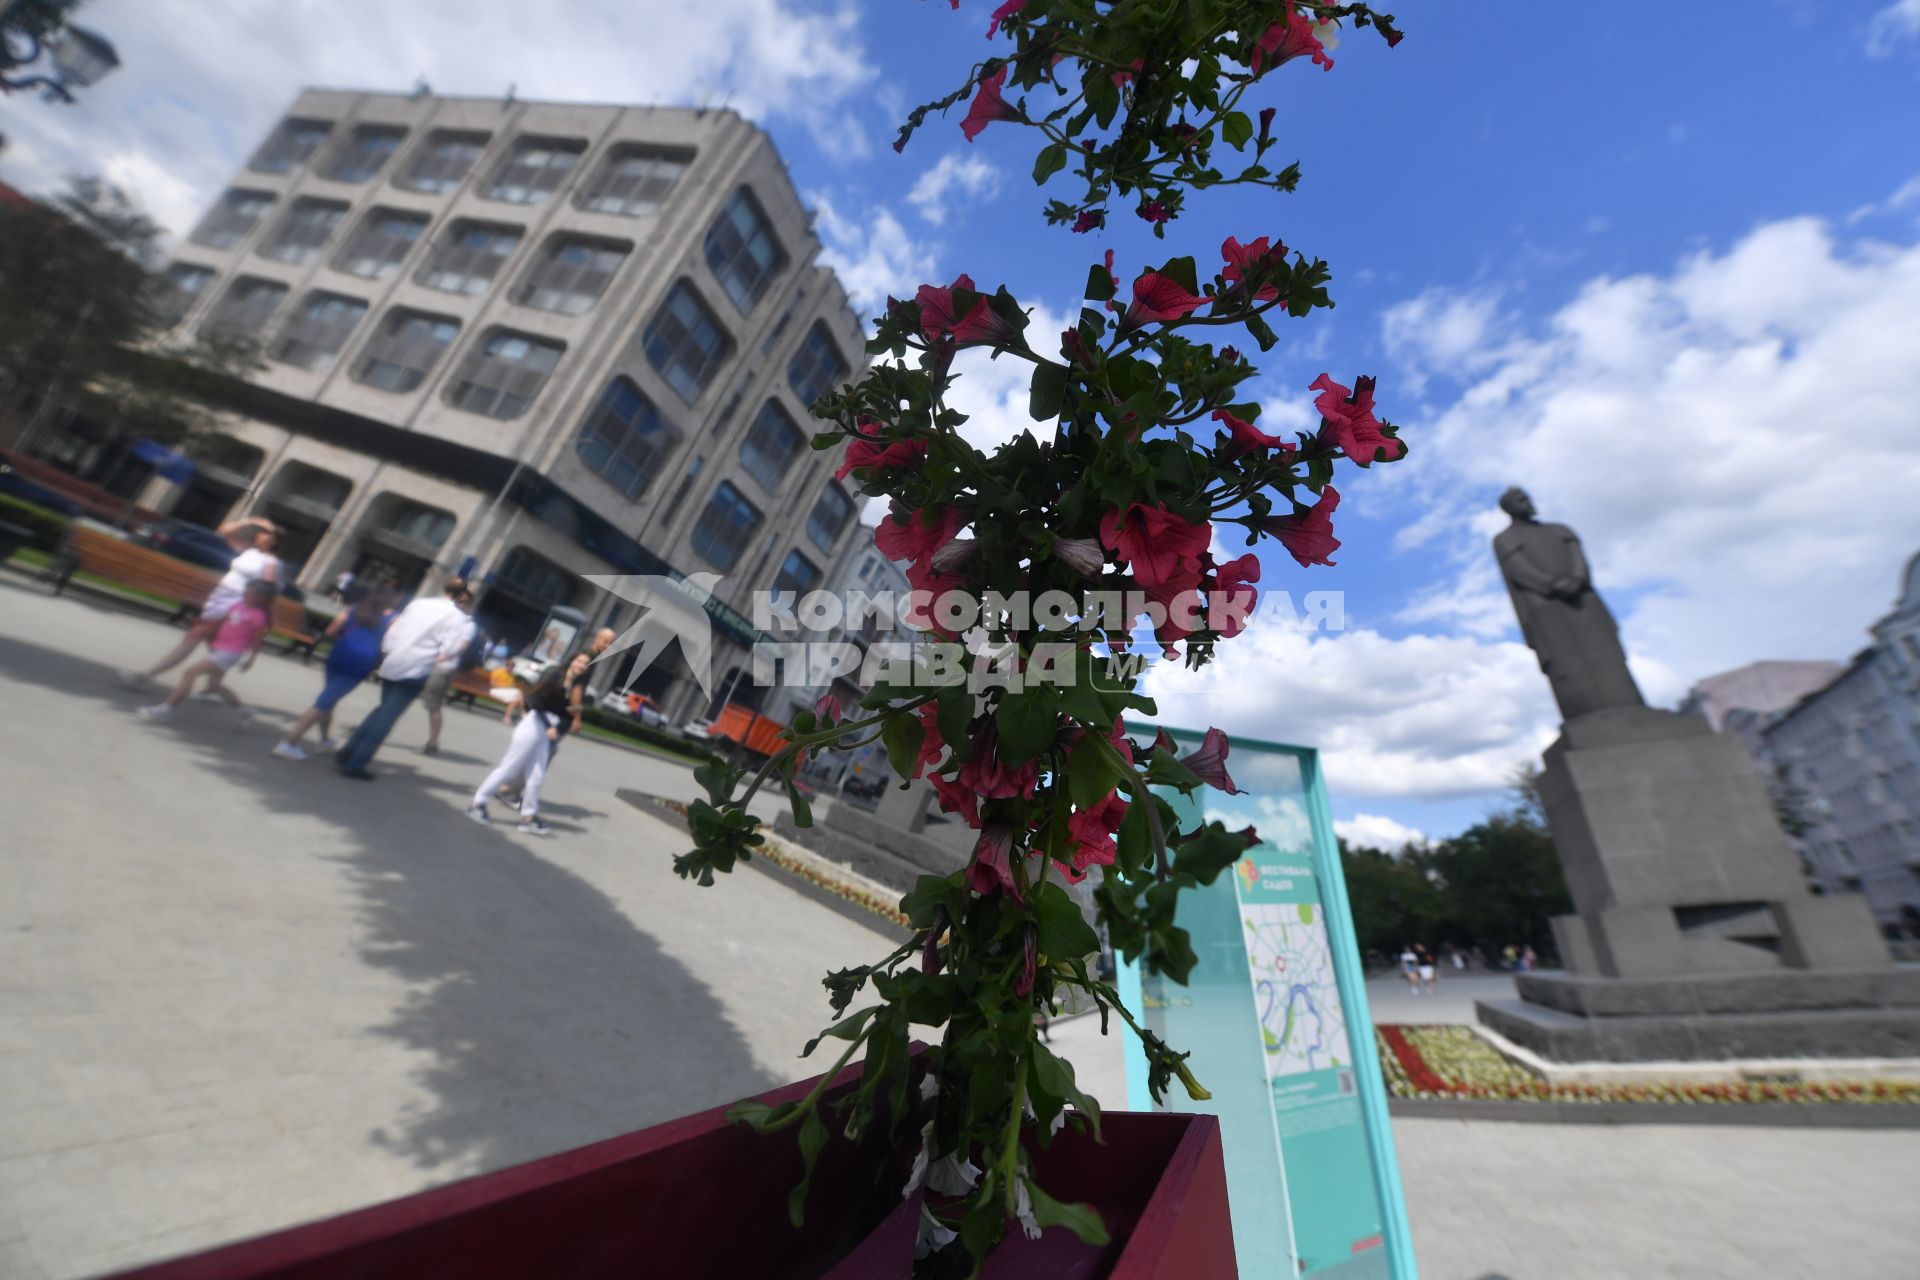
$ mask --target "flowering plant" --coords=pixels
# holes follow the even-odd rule
[[[1258,840],[1215,821],[1180,832],[1171,806],[1150,789],[1235,791],[1220,730],[1183,757],[1164,733],[1148,744],[1127,738],[1122,717],[1156,711],[1133,687],[1127,658],[1141,620],[1168,654],[1197,669],[1246,625],[1262,570],[1256,555],[1217,559],[1214,538],[1237,526],[1249,547],[1273,537],[1303,566],[1330,562],[1337,463],[1366,468],[1404,456],[1396,428],[1376,417],[1372,378],[1314,381],[1319,428],[1288,438],[1260,429],[1261,406],[1239,390],[1258,372],[1240,351],[1205,340],[1221,330],[1272,349],[1278,322],[1328,305],[1329,269],[1266,235],[1225,240],[1216,264],[1185,256],[1122,272],[1111,249],[1089,269],[1079,319],[1061,334],[1030,334],[1029,315],[1004,285],[987,289],[966,275],[888,303],[867,349],[878,360],[860,382],[821,398],[816,449],[846,446],[841,474],[889,506],[875,546],[908,566],[916,625],[959,643],[946,669],[895,668],[849,717],[830,699],[794,719],[786,745],[750,781],[736,765],[711,763],[696,775],[709,794],[687,807],[694,847],[674,868],[706,885],[764,844],[747,804],[770,779],[785,785],[798,824],[811,819],[793,776],[801,753],[882,742],[901,780],[927,779],[943,808],[979,832],[968,865],[948,877],[927,876],[900,902],[914,937],[883,959],[824,979],[835,1020],[813,1043],[844,1041],[835,1071],[864,1049],[862,1081],[828,1123],[824,1084],[800,1103],[738,1112],[761,1130],[795,1129],[809,1172],[832,1127],[857,1138],[881,1115],[924,1119],[921,1156],[906,1192],[922,1194],[921,1274],[968,1274],[1015,1225],[1031,1236],[1056,1223],[1098,1242],[1107,1229],[1092,1207],[1058,1203],[1033,1181],[1028,1153],[1068,1122],[1099,1129],[1099,1109],[1035,1032],[1035,1014],[1069,992],[1126,1021],[1143,1043],[1156,1099],[1177,1079],[1194,1099],[1208,1097],[1179,1052],[1140,1026],[1087,965],[1100,940],[1065,887],[1099,870],[1092,901],[1113,949],[1180,983],[1197,959],[1174,913],[1182,890],[1210,883]],[[1291,192],[1300,173],[1268,165],[1276,107],[1240,109],[1290,62],[1326,68],[1340,26],[1373,27],[1397,44],[1392,20],[1360,4],[1199,0],[1179,6],[1104,6],[1082,0],[1005,0],[988,31],[1011,48],[980,63],[959,91],[911,113],[899,146],[933,113],[971,97],[962,132],[1013,124],[1039,135],[1034,180],[1044,186],[1072,164],[1075,199],[1050,203],[1046,220],[1085,234],[1124,201],[1161,236],[1193,192],[1238,183]],[[1031,364],[1030,415],[1049,428],[981,453],[957,432],[965,418],[945,404],[955,352],[969,346]],[[919,1091],[911,1087],[912,1028],[938,1032]],[[1009,602],[1053,592],[1090,602],[1076,611],[1029,610]],[[796,1221],[805,1208],[805,1181],[791,1200]]]

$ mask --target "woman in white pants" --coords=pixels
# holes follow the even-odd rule
[[[563,668],[550,669],[519,701],[509,707],[505,716],[509,720],[522,711],[503,758],[475,793],[466,815],[480,824],[492,823],[486,805],[500,787],[516,779],[521,779],[520,820],[517,831],[545,837],[552,829],[538,818],[539,797],[551,748],[561,735],[562,718],[567,711]]]

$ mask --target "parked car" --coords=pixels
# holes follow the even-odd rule
[[[0,460],[0,493],[47,509],[70,518],[78,515],[79,505],[67,497],[28,479],[5,461]]]
[[[181,521],[168,520],[141,524],[132,531],[134,541],[190,563],[224,572],[237,554],[235,548],[215,530]]]

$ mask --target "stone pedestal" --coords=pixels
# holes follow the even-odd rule
[[[1712,733],[1703,719],[1640,707],[1619,707],[1571,720],[1546,755],[1540,795],[1576,910],[1552,922],[1567,976],[1522,978],[1521,1000],[1480,1006],[1482,1022],[1547,1056],[1559,1059],[1893,1056],[1920,1052],[1920,976],[1895,979],[1885,945],[1863,899],[1812,896],[1757,770],[1737,739]]]

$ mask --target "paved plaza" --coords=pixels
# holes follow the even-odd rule
[[[683,765],[591,741],[570,742],[555,763],[545,810],[557,833],[545,841],[465,822],[460,809],[506,743],[498,717],[450,710],[440,756],[424,758],[425,714],[410,710],[364,785],[339,778],[324,762],[284,763],[266,750],[319,686],[319,667],[271,655],[234,682],[263,723],[241,732],[221,707],[189,702],[169,726],[142,723],[113,669],[152,660],[179,632],[87,599],[54,599],[13,573],[0,573],[0,696],[6,709],[0,911],[0,1278],[85,1276],[326,1215],[721,1104],[811,1071],[793,1055],[827,1015],[819,974],[888,949],[889,935],[796,891],[784,877],[747,870],[706,891],[673,878],[668,861],[684,837],[613,797],[617,787],[684,796],[692,783]],[[1911,1277],[1920,1248],[1911,1191],[1920,1185],[1920,1145],[1911,1132],[1591,1127],[1402,1119],[1395,1123],[1426,1277],[1744,1276],[1829,1270],[1852,1277]],[[1054,1028],[1096,1096],[1121,1105],[1118,1046],[1084,1018]],[[1443,975],[1441,999],[1380,1006],[1391,1020],[1434,1020],[1458,1002]],[[349,729],[374,701],[364,688],[341,708]]]

